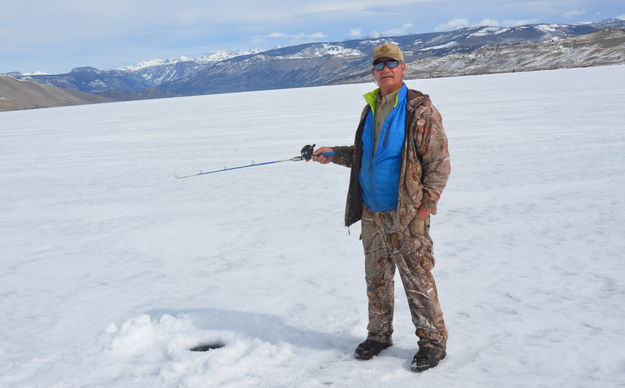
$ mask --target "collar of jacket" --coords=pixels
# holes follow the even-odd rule
[[[363,95],[364,98],[370,107],[373,112],[375,113],[375,108],[377,104],[377,96],[380,92],[380,88],[376,89]],[[399,90],[398,90],[395,98],[395,102],[393,107],[394,109],[397,105],[399,100],[399,96],[401,93],[401,89],[407,88],[407,87],[404,82]]]

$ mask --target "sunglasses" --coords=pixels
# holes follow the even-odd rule
[[[397,60],[389,60],[387,61],[383,61],[377,62],[373,64],[373,69],[379,71],[383,70],[385,66],[390,69],[394,69],[398,67],[401,62]]]

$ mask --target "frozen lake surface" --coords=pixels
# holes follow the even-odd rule
[[[303,144],[350,145],[369,84],[255,92],[81,106],[0,113],[0,387],[461,387],[623,387],[625,383],[625,202],[625,66],[607,67],[408,81],[410,87],[427,92],[442,113],[450,144],[453,172],[431,226],[437,263],[434,271],[450,335],[447,357],[437,368],[417,375],[408,368],[417,345],[401,283],[397,281],[394,346],[369,362],[353,360],[353,349],[366,336],[367,306],[359,223],[349,231],[342,224],[349,170],[340,166],[290,162],[177,180],[173,176],[297,156]],[[206,352],[189,352],[195,345],[220,344],[224,347]]]

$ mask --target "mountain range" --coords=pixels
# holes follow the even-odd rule
[[[408,67],[407,78],[421,78],[569,67],[590,66],[625,63],[625,18],[615,18],[592,23],[572,24],[539,24],[510,27],[478,26],[449,31],[378,38],[357,39],[339,42],[310,43],[268,50],[234,51],[223,51],[197,58],[182,57],[175,59],[148,61],[122,69],[102,70],[92,67],[78,67],[65,74],[56,75],[9,73],[4,75],[17,79],[60,88],[76,90],[113,100],[125,100],[313,86],[370,81],[370,53],[373,47],[384,42],[392,42],[402,47]]]
[[[108,102],[114,101],[111,99],[83,92],[73,89],[64,89],[52,86],[41,84],[26,80],[18,80],[14,78],[6,76],[0,76],[0,112],[13,110],[28,109],[97,103]]]

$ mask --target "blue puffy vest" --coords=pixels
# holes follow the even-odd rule
[[[371,108],[365,120],[364,129],[362,140],[363,146],[362,163],[359,178],[364,203],[369,209],[379,212],[397,209],[401,159],[405,135],[406,99],[408,89],[405,83],[398,92],[394,109],[388,114],[381,128],[377,142],[377,148],[374,154],[374,120],[376,100],[379,89],[369,93],[364,96]]]

